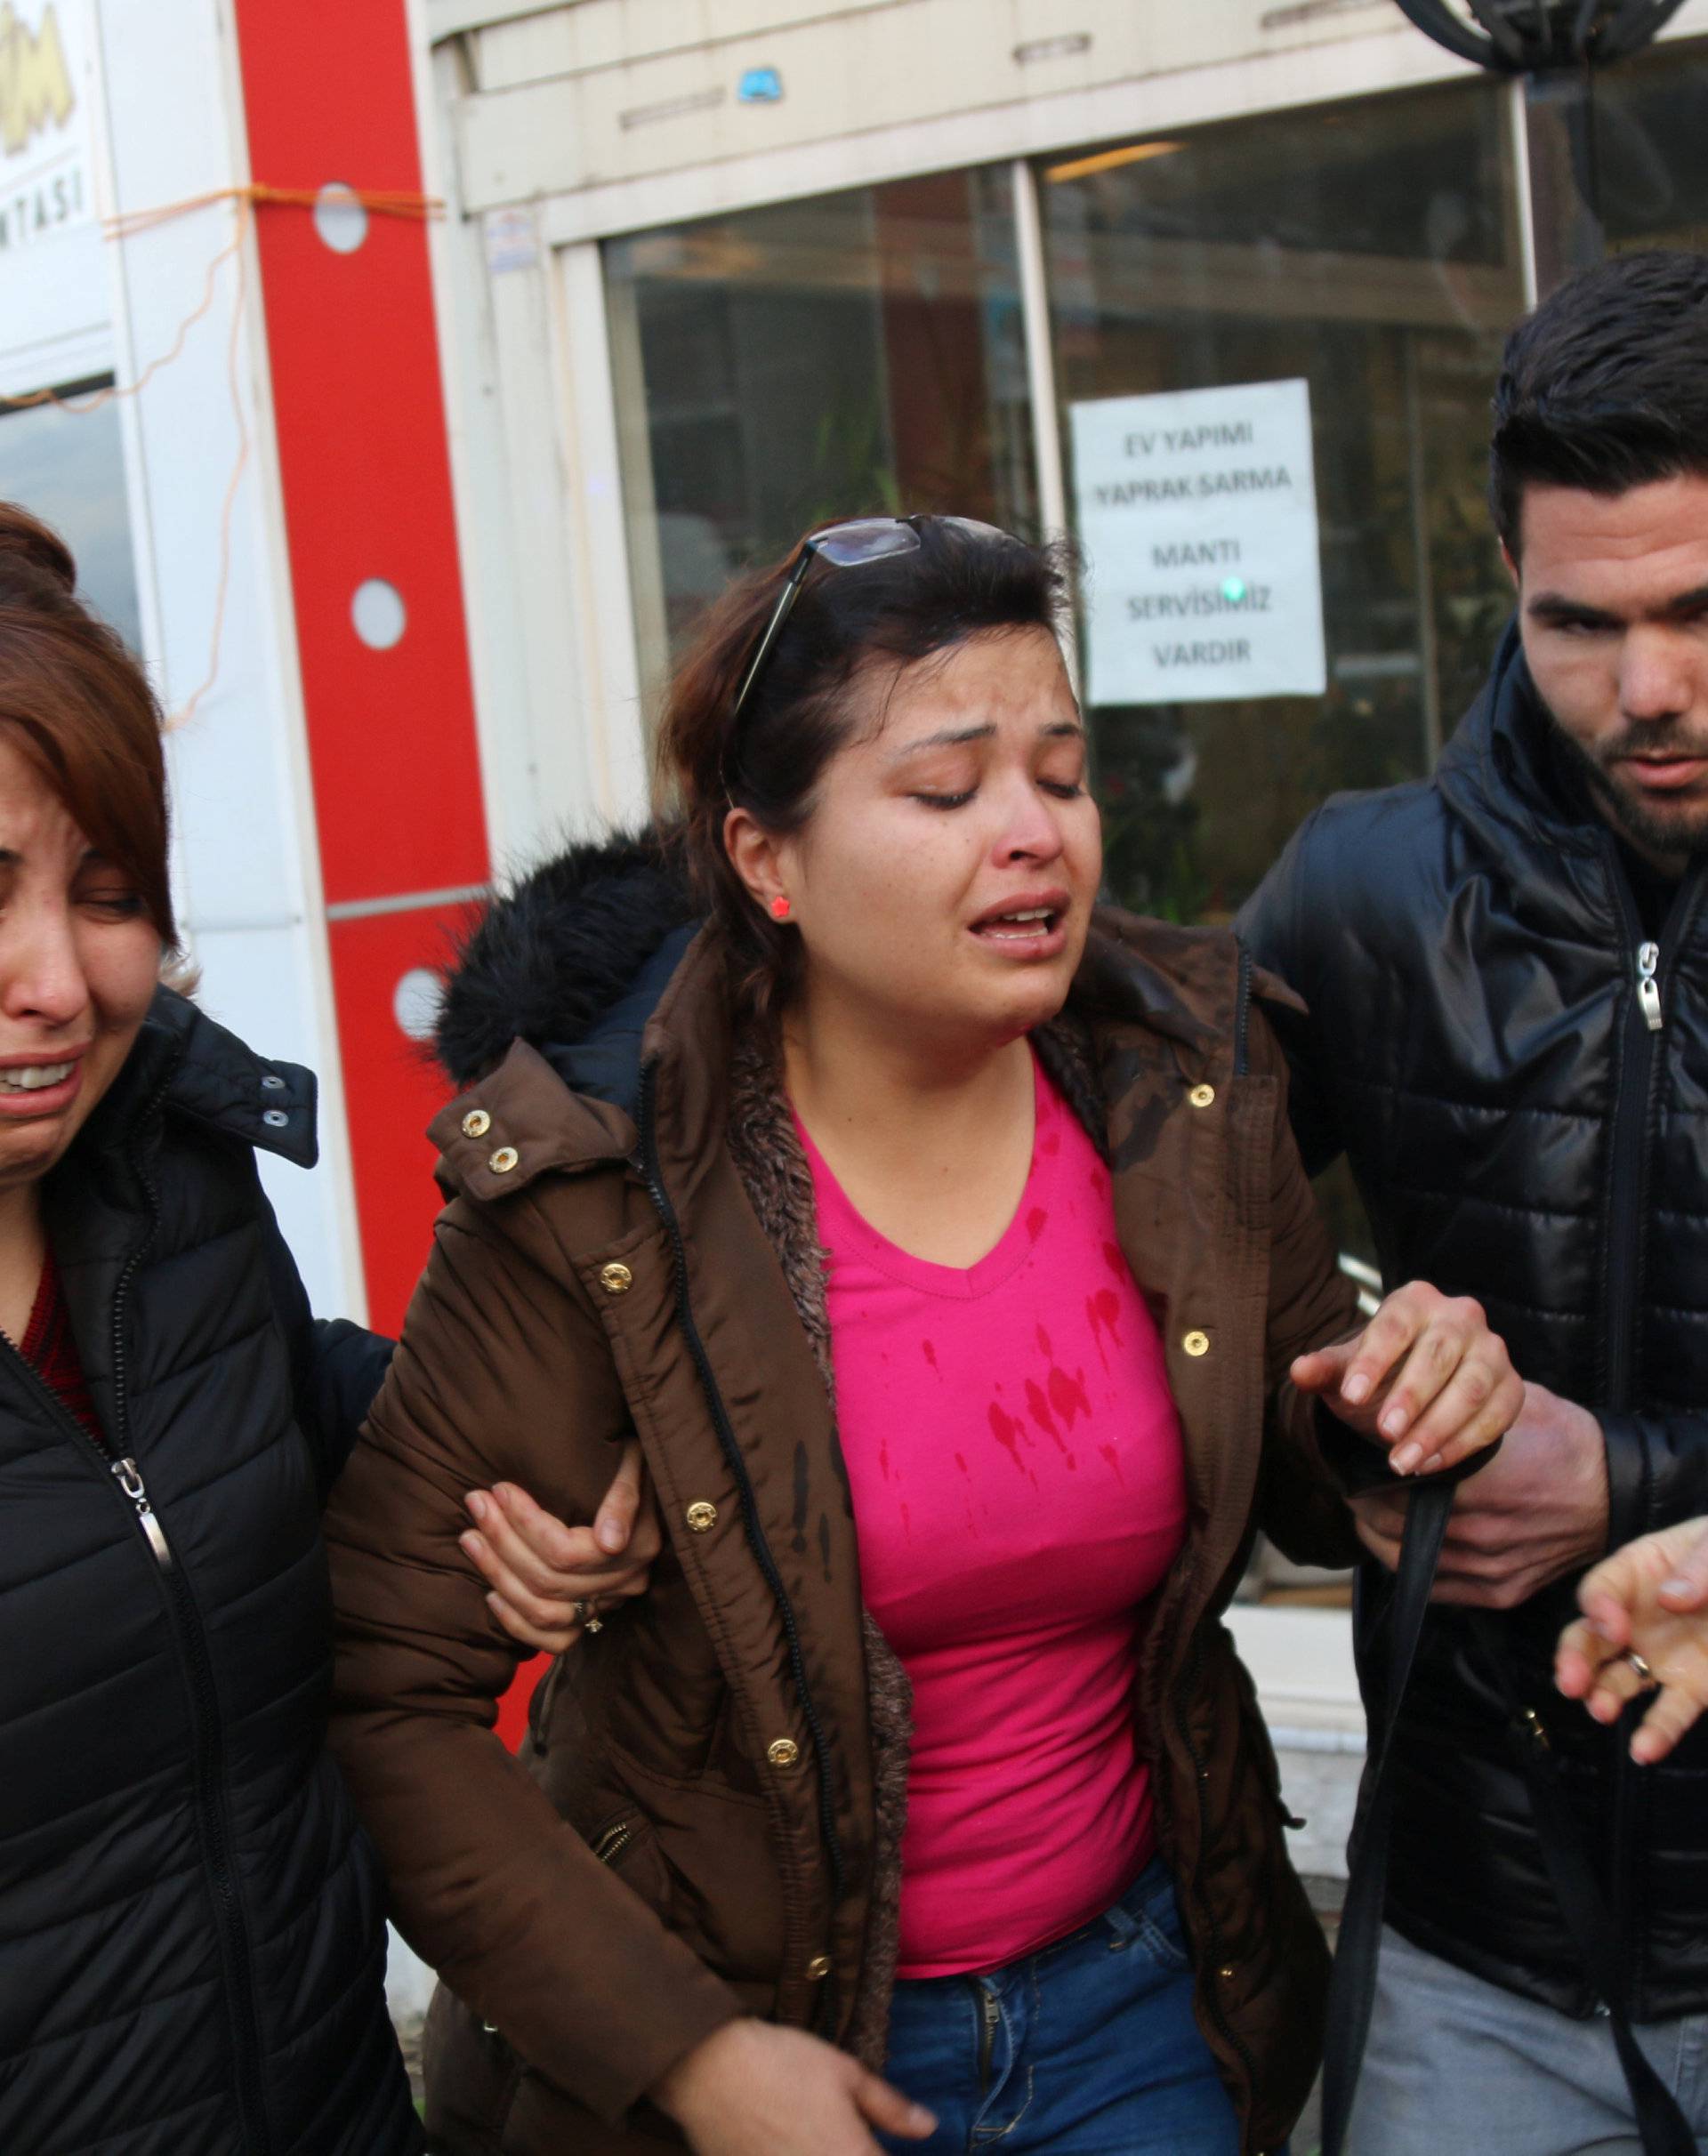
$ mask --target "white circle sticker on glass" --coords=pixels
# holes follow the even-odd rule
[[[330,250],[342,254],[352,253],[362,246],[368,233],[368,213],[354,190],[345,184],[334,182],[323,186],[317,194],[312,216],[318,236]]]
[[[405,974],[399,981],[393,994],[393,1014],[399,1029],[413,1041],[431,1040],[439,1017],[442,1000],[442,990],[439,977],[430,969],[416,967]]]
[[[351,619],[357,635],[365,645],[375,650],[389,650],[399,643],[407,625],[407,612],[402,596],[394,584],[383,579],[369,578],[357,588],[351,601]]]

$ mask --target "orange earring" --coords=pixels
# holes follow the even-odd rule
[[[792,909],[790,898],[786,895],[778,894],[769,901],[769,909],[772,918],[779,923],[790,918]]]

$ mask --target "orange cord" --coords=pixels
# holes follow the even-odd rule
[[[238,229],[231,242],[210,261],[203,298],[181,324],[171,347],[148,366],[133,382],[109,386],[80,398],[68,399],[51,389],[0,398],[0,411],[52,406],[74,415],[93,413],[114,401],[139,395],[163,367],[181,357],[189,332],[212,308],[219,269],[243,246],[249,212],[257,206],[283,206],[314,209],[321,199],[320,190],[278,188],[254,183],[208,193],[102,221],[106,237],[116,239],[136,236],[189,213],[229,201],[238,208]],[[423,221],[444,215],[445,205],[441,199],[396,190],[350,189],[349,197],[369,213]]]
[[[67,398],[50,390],[0,398],[0,411],[50,405],[74,416],[91,414],[117,400],[139,395],[162,369],[182,355],[189,331],[212,309],[221,267],[235,256],[238,269],[227,358],[229,384],[238,430],[238,448],[225,492],[220,527],[220,558],[208,672],[185,704],[165,721],[169,731],[186,726],[218,678],[230,577],[233,522],[238,490],[252,447],[239,371],[240,333],[246,308],[248,268],[246,243],[253,213],[258,205],[314,209],[322,199],[322,190],[278,188],[254,183],[220,190],[102,221],[106,237],[116,239],[140,235],[185,214],[229,201],[237,207],[236,229],[230,241],[209,261],[202,299],[181,324],[169,349],[149,364],[133,382],[111,385],[79,398]],[[423,221],[444,215],[443,200],[403,191],[349,189],[347,197],[371,213]]]
[[[252,211],[249,202],[238,205],[238,229],[228,253],[237,253],[237,286],[232,304],[227,359],[229,388],[238,431],[238,447],[228,480],[220,522],[219,559],[208,666],[203,679],[182,705],[165,718],[165,731],[172,732],[187,726],[218,679],[231,573],[233,519],[239,485],[249,457],[251,440],[239,372],[240,335],[246,309],[247,255],[244,244]]]

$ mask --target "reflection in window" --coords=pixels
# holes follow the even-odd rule
[[[778,556],[811,525],[857,513],[947,511],[1026,529],[1035,526],[1029,412],[1009,179],[1005,170],[931,176],[654,231],[607,247],[607,277],[639,638],[649,704],[694,623],[737,569]]]
[[[1302,378],[1309,383],[1327,667],[1326,694],[1104,706],[1092,712],[1111,889],[1136,911],[1186,921],[1227,921],[1255,887],[1299,822],[1333,791],[1384,785],[1422,775],[1478,688],[1511,603],[1485,506],[1487,407],[1503,341],[1525,304],[1501,90],[1481,83],[1220,125],[1178,140],[1128,144],[1041,165],[1040,180],[1059,387],[1064,402]],[[1374,1252],[1343,1162],[1318,1187],[1338,1246],[1368,1260]]]
[[[1588,95],[1579,77],[1543,78],[1528,89],[1529,141],[1541,287],[1546,291],[1570,271],[1611,253],[1642,246],[1708,248],[1708,162],[1701,154],[1702,114],[1708,93],[1708,41],[1668,42],[1611,70],[1597,71]]]
[[[1064,402],[1302,378],[1309,384],[1327,658],[1327,695],[1107,706],[1092,713],[1113,889],[1137,910],[1186,920],[1227,920],[1254,887],[1299,820],[1333,790],[1389,784],[1423,773],[1478,686],[1510,604],[1484,504],[1486,408],[1503,336],[1524,306],[1499,89],[1479,84],[1221,125],[1180,140],[1132,144],[1042,165],[1040,175],[1059,383]]]
[[[109,402],[93,409],[65,409],[52,404],[0,408],[0,497],[25,507],[63,536],[77,561],[81,593],[135,651],[141,648],[141,626],[117,406]],[[61,387],[58,395],[76,404],[106,385],[101,382]]]

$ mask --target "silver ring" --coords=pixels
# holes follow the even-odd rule
[[[1624,1651],[1623,1658],[1631,1668],[1641,1685],[1654,1687],[1658,1683],[1649,1661],[1633,1648]]]

